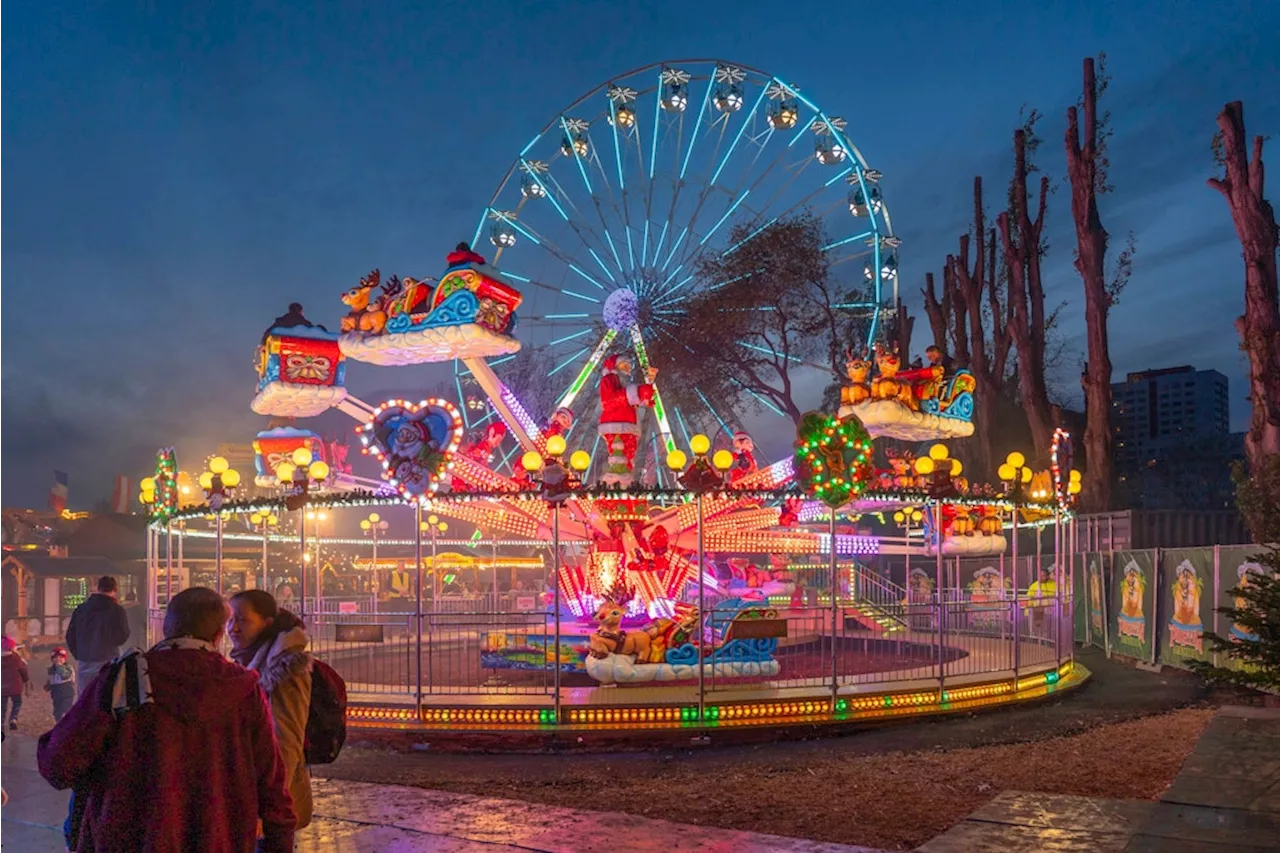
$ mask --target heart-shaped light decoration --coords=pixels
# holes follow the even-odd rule
[[[453,459],[463,436],[463,421],[460,411],[449,401],[439,398],[430,398],[415,405],[402,400],[386,401],[376,409],[368,422],[357,429],[363,445],[362,453],[375,455],[382,464],[382,477],[413,503],[422,496],[437,491],[446,472],[453,467]]]

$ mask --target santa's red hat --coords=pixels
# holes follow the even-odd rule
[[[625,357],[617,354],[611,354],[604,359],[603,364],[603,369],[607,371],[617,371],[620,361],[630,364],[630,360]]]

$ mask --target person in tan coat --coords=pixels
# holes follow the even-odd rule
[[[293,801],[298,830],[308,825],[312,816],[312,798],[310,774],[304,759],[304,742],[310,708],[312,660],[307,650],[308,638],[300,618],[279,607],[273,596],[263,590],[247,590],[234,594],[230,600],[231,615],[227,633],[232,643],[231,658],[246,668],[258,673],[261,685],[267,693],[288,789]]]

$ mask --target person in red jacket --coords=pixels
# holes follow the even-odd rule
[[[0,686],[3,697],[3,715],[0,715],[0,724],[5,724],[9,730],[17,730],[17,719],[23,703],[24,694],[30,693],[30,680],[28,667],[22,656],[21,647],[6,634],[3,638],[3,666],[0,672]]]
[[[80,820],[70,838],[76,851],[203,851],[207,853],[247,853],[254,850],[259,820],[263,836],[256,849],[284,853],[293,849],[295,819],[265,695],[256,674],[226,660],[217,650],[229,611],[215,590],[193,587],[173,597],[164,620],[165,638],[148,652],[129,654],[101,672],[64,718],[38,741],[37,758],[40,774],[57,789],[75,788]]]
[[[645,384],[631,383],[632,362],[628,359],[614,354],[606,357],[602,365],[605,372],[600,383],[600,395],[601,409],[598,430],[607,447],[613,449],[616,440],[621,443],[622,455],[625,459],[626,474],[619,478],[619,485],[629,487],[640,433],[636,409],[642,406],[653,407],[656,387],[652,384],[657,373],[656,368],[648,368]]]

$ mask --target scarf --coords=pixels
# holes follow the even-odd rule
[[[118,718],[128,711],[136,710],[153,702],[153,695],[148,673],[146,656],[138,649],[132,649],[109,664],[111,685],[107,698],[110,712]],[[171,650],[200,650],[218,653],[212,643],[192,637],[177,637],[164,640],[152,647],[151,652]]]

